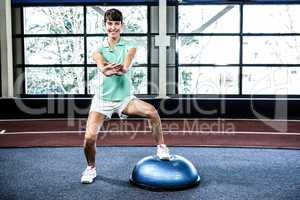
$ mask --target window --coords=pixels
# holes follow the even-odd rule
[[[239,38],[230,36],[180,36],[178,45],[179,55],[179,64],[216,64],[214,65],[220,64],[224,65],[229,64],[238,64],[239,60]]]
[[[300,17],[300,4],[277,4],[273,2],[266,4],[257,4],[250,2],[213,3],[202,1],[198,4],[180,3],[172,3],[167,6],[167,33],[170,37],[170,45],[167,49],[167,93],[172,96],[185,95],[227,95],[235,97],[248,97],[252,95],[266,96],[273,95],[300,95],[300,24],[296,22]],[[129,4],[108,6],[108,4],[98,5],[49,6],[19,7],[14,10],[19,10],[22,26],[13,25],[15,32],[14,44],[17,57],[15,61],[17,68],[16,73],[24,72],[25,77],[23,93],[31,95],[64,94],[90,95],[95,93],[95,86],[98,82],[99,73],[91,57],[92,52],[96,50],[103,41],[106,35],[103,26],[103,15],[106,10],[112,8],[120,9],[123,13],[125,26],[122,36],[125,40],[133,41],[138,48],[131,79],[136,94],[158,95],[159,57],[158,48],[155,44],[154,38],[158,33],[158,6],[150,3]]]
[[[242,94],[279,95],[300,95],[300,89],[299,85],[300,75],[300,26],[297,22],[300,16],[299,9],[300,9],[300,5],[244,5],[243,10],[244,8],[243,22],[245,35],[243,39],[243,63],[244,63],[242,80],[243,82]]]
[[[44,94],[93,94],[99,72],[91,58],[92,52],[96,50],[106,36],[103,27],[103,15],[106,10],[112,8],[108,6],[60,6],[44,7],[23,7],[24,40],[24,52],[25,94],[35,95]],[[147,25],[148,21],[147,16],[147,6],[138,5],[140,6],[123,6],[113,7],[119,9],[123,12],[125,27],[122,38],[129,41],[134,41],[138,49],[133,69],[132,78],[135,94],[148,94],[147,82],[148,78],[147,65],[148,56],[147,51],[148,47],[147,38]]]
[[[178,58],[178,94],[238,94],[239,90],[239,41],[239,5],[183,5],[178,7],[178,40],[177,44]]]
[[[243,79],[244,87],[243,94],[253,94],[281,95],[285,95],[287,94],[292,95],[296,95],[300,93],[299,89],[300,71],[300,67],[274,67],[266,66],[268,67],[261,66],[257,67],[243,67]]]
[[[178,5],[178,34],[176,48],[178,53],[177,72],[176,74],[177,78],[178,94],[199,94],[204,95],[209,94],[236,95],[240,96],[247,95],[300,95],[300,90],[299,86],[300,74],[300,24],[296,22],[300,17],[300,5],[254,5],[242,3],[238,5]]]
[[[203,66],[201,67],[179,67],[179,90],[183,94],[236,94],[238,91],[238,79],[239,69],[236,67],[232,67],[228,66],[224,67],[213,67]]]
[[[239,6],[233,5],[190,5],[188,6],[179,6],[179,33],[239,33]]]

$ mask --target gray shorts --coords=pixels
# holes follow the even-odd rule
[[[132,96],[127,97],[121,101],[113,102],[115,101],[109,101],[103,100],[98,97],[95,95],[92,100],[89,113],[90,112],[97,112],[107,116],[105,117],[110,119],[113,113],[117,113],[121,119],[123,119],[127,118],[127,115],[123,114],[122,112],[127,106],[131,100],[136,99],[136,97],[132,95]]]

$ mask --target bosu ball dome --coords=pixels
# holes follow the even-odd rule
[[[185,158],[181,156],[177,155],[172,155],[170,160],[161,160],[156,156],[148,156],[138,161],[133,170],[129,181],[134,185],[147,189],[154,190],[180,190],[192,187],[200,183],[200,177],[196,169],[192,163]]]

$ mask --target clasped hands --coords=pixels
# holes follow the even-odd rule
[[[119,76],[127,72],[129,70],[126,68],[121,64],[109,63],[105,63],[101,68],[102,73],[106,76],[118,75]]]

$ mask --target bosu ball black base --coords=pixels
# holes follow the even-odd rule
[[[180,190],[192,187],[200,183],[200,177],[196,169],[192,163],[185,158],[181,156],[177,155],[172,155],[170,160],[161,160],[156,156],[149,156],[142,159],[136,164],[133,170],[129,181],[134,185],[147,189],[154,190]]]

